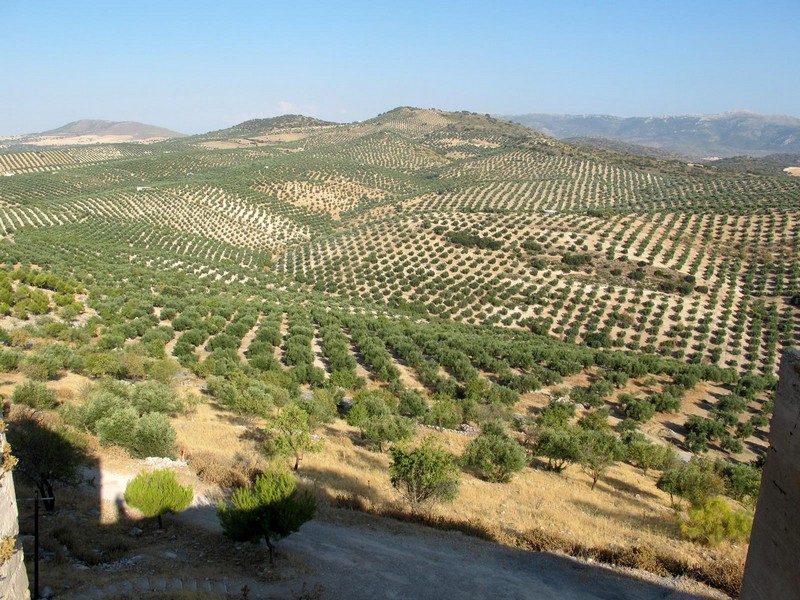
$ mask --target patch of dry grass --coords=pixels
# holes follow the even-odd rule
[[[591,479],[574,465],[561,474],[528,467],[507,484],[492,484],[464,473],[458,498],[453,504],[436,506],[424,519],[426,524],[445,529],[452,528],[487,539],[527,549],[560,552],[613,564],[638,568],[662,575],[687,575],[733,594],[740,583],[747,546],[723,545],[710,551],[681,538],[675,512],[671,509],[668,496],[655,487],[656,476],[644,476],[630,465],[618,464],[603,475],[594,491],[590,491]],[[341,422],[325,427],[326,444],[323,453],[307,456],[301,471],[306,486],[314,489],[319,497],[329,499],[334,505],[407,520],[416,518],[402,506],[388,479],[389,456],[368,451],[359,444],[358,432]],[[456,433],[435,432],[436,439],[453,454],[460,455],[470,438]]]

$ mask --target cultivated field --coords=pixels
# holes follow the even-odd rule
[[[375,435],[334,415],[314,423],[325,449],[304,459],[301,471],[322,502],[384,514],[402,510],[389,480],[387,447],[432,435],[453,455],[462,456],[482,425],[498,420],[525,452],[525,466],[507,483],[489,482],[467,468],[456,503],[437,507],[432,515],[482,527],[490,538],[523,547],[554,549],[627,564],[607,548],[649,548],[659,566],[635,563],[662,574],[687,575],[732,592],[747,546],[728,541],[712,550],[684,538],[670,495],[656,485],[667,464],[644,472],[631,453],[619,454],[595,486],[576,460],[561,474],[542,451],[549,406],[568,403],[573,413],[560,426],[576,435],[591,430],[606,432],[627,448],[633,439],[671,448],[686,462],[693,454],[722,461],[715,468],[721,478],[764,454],[778,355],[798,338],[800,179],[735,173],[572,146],[489,116],[400,108],[362,123],[338,125],[297,117],[247,122],[230,130],[146,145],[119,144],[0,154],[0,263],[0,312],[4,313],[1,393],[9,400],[26,379],[43,380],[60,405],[47,411],[56,422],[86,439],[93,455],[102,459],[111,447],[125,469],[142,466],[77,413],[101,389],[132,403],[136,386],[159,380],[184,399],[182,410],[167,411],[177,437],[174,452],[188,460],[196,486],[230,487],[264,466],[264,419],[296,401],[313,413],[316,403],[339,402],[341,409],[371,392],[388,403],[391,425]],[[732,507],[751,506],[752,497],[731,491],[727,478]]]

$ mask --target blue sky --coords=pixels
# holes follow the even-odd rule
[[[0,135],[42,131],[82,118],[143,121],[191,134],[221,128],[249,119],[293,112],[336,121],[362,120],[401,105],[504,114],[537,113],[604,113],[627,116],[722,112],[734,109],[800,116],[800,35],[796,29],[799,1],[650,0],[444,1],[386,3],[379,0],[313,2],[141,0],[0,0]]]

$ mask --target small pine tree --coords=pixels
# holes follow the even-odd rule
[[[722,540],[743,541],[749,537],[753,521],[753,516],[745,511],[733,511],[724,499],[718,496],[706,499],[701,503],[689,509],[689,521],[681,523],[681,532],[689,539],[711,545],[718,545]]]
[[[316,499],[307,492],[298,492],[295,480],[289,472],[279,471],[259,475],[251,488],[240,487],[234,490],[229,504],[220,501],[217,508],[218,516],[225,535],[235,541],[249,541],[256,543],[263,537],[268,547],[270,564],[274,563],[274,547],[271,539],[279,539],[299,530],[303,524],[313,518],[316,508]]]
[[[159,529],[163,529],[162,515],[166,513],[176,513],[185,510],[193,500],[193,488],[189,486],[184,487],[179,484],[173,471],[164,469],[151,472],[142,472],[128,483],[124,496],[126,503],[141,511],[147,517],[157,517]]]

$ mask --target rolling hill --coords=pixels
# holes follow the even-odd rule
[[[39,374],[45,357],[64,355],[62,370],[103,392],[128,394],[112,380],[162,379],[196,394],[193,418],[171,418],[195,475],[226,486],[243,478],[238,456],[262,456],[265,416],[294,401],[330,419],[314,422],[326,448],[303,463],[315,492],[327,503],[389,514],[395,504],[384,447],[424,432],[460,456],[482,425],[497,421],[528,454],[511,484],[488,481],[467,469],[459,501],[436,516],[486,528],[487,536],[533,548],[571,551],[677,576],[687,574],[734,593],[745,545],[724,546],[709,563],[705,548],[681,537],[667,494],[630,454],[610,467],[599,484],[567,460],[560,472],[543,453],[543,415],[566,410],[564,430],[571,435],[611,435],[617,444],[655,444],[687,459],[691,454],[721,459],[719,481],[736,466],[752,476],[750,464],[764,453],[778,356],[798,340],[800,284],[800,179],[745,173],[571,145],[522,125],[474,113],[400,107],[362,122],[335,124],[298,116],[251,121],[220,131],[146,144],[103,144],[0,152],[0,291],[9,345],[4,368]],[[375,428],[335,418],[335,408],[365,398],[381,406]],[[87,396],[81,392],[58,392],[71,409],[56,414],[75,419]],[[723,488],[743,504],[748,494]],[[46,381],[55,389],[71,379]]]
[[[183,137],[183,134],[160,127],[126,120],[122,122],[103,120],[85,119],[72,122],[58,128],[42,132],[14,136],[6,138],[0,138],[0,147],[51,146],[60,146],[128,142],[146,142]]]
[[[696,159],[715,156],[724,158],[742,155],[759,156],[778,153],[800,153],[800,119],[794,117],[762,115],[745,111],[734,111],[716,115],[696,115],[653,117],[635,117],[625,118],[606,115],[571,115],[531,114],[502,117],[562,139],[580,137],[608,138],[632,144],[654,147]]]

